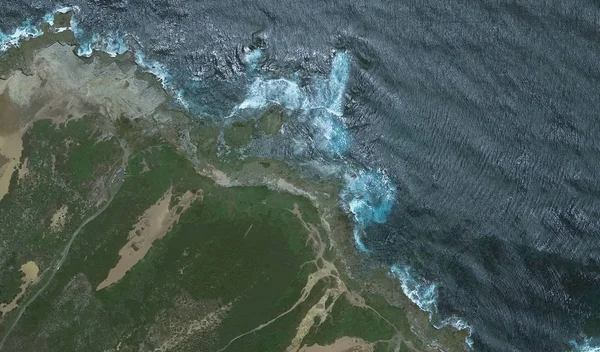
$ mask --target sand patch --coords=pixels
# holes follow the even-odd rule
[[[29,261],[21,266],[21,271],[25,272],[26,277],[25,275],[24,281],[29,282],[34,282],[37,278],[39,271],[39,269],[37,265],[34,261]]]
[[[314,202],[316,202],[316,197],[308,192],[298,187],[282,178],[279,178],[275,183],[275,185],[274,185],[276,189],[282,190],[291,194],[302,196],[307,198]]]
[[[106,279],[99,284],[96,290],[100,290],[117,282],[138,262],[145,256],[150,249],[154,241],[161,238],[166,235],[174,223],[178,221],[180,217],[191,205],[197,198],[202,198],[203,194],[201,190],[196,193],[189,191],[182,195],[175,206],[169,208],[172,198],[172,186],[155,204],[145,211],[128,235],[128,243],[119,251],[120,259],[116,266],[111,269]]]
[[[22,140],[20,135],[18,132],[8,136],[0,136],[0,153],[4,162],[0,169],[0,198],[1,200],[8,191],[11,177],[18,165],[22,150]]]
[[[21,266],[21,270],[26,276],[22,279],[22,283],[20,287],[21,291],[13,300],[13,301],[7,304],[0,304],[0,311],[3,315],[11,311],[17,307],[17,303],[20,298],[25,294],[27,288],[34,283],[38,282],[39,269],[37,265],[34,261],[29,261]]]
[[[20,109],[11,100],[6,90],[0,96],[0,198],[1,200],[8,191],[11,177],[18,165],[22,150],[22,141],[20,129]]]
[[[208,174],[213,180],[217,184],[224,187],[231,187],[233,184],[232,180],[229,177],[226,173],[222,171],[217,169],[211,165],[210,166],[210,170],[208,170],[208,173],[205,169],[205,174]]]
[[[334,342],[333,344],[325,346],[315,345],[309,347],[305,347],[300,350],[302,352],[372,352],[374,349],[374,345],[367,342],[359,338],[346,337],[342,337]]]
[[[51,223],[50,227],[52,231],[57,232],[62,230],[63,229],[66,222],[66,218],[68,213],[68,205],[64,205],[54,213],[51,219]]]

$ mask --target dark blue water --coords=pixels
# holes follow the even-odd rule
[[[83,54],[95,47],[117,53],[127,49],[138,51],[138,59],[150,70],[163,73],[167,86],[196,117],[224,122],[252,118],[252,112],[275,104],[285,107],[289,118],[278,136],[256,140],[242,150],[219,149],[223,156],[259,155],[280,158],[322,177],[340,177],[347,184],[340,201],[356,222],[355,241],[359,250],[393,268],[392,273],[404,280],[404,292],[431,314],[433,325],[462,321],[473,328],[473,348],[482,351],[543,351],[594,350],[600,330],[600,4],[596,1],[320,1],[122,1],[79,0],[59,5],[77,5],[76,21]],[[28,18],[37,21],[60,4],[50,0],[14,1],[0,3],[0,27],[9,35]]]

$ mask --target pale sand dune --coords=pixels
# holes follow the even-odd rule
[[[172,188],[170,188],[159,201],[145,211],[128,235],[128,243],[119,251],[120,259],[116,266],[111,269],[106,279],[99,284],[96,290],[100,290],[117,282],[137,263],[145,256],[150,249],[154,241],[163,237],[171,228],[174,223],[178,221],[180,216],[188,209],[195,200],[202,197],[202,191],[195,193],[188,191],[179,199],[177,204],[173,207],[169,208],[172,198]]]

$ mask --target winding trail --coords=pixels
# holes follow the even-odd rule
[[[314,287],[320,281],[329,278],[335,281],[336,285],[325,290],[320,300],[310,308],[297,328],[296,335],[286,349],[285,352],[296,352],[302,350],[302,342],[315,323],[315,317],[319,317],[321,322],[326,320],[338,299],[344,294],[352,305],[364,309],[369,309],[394,329],[395,335],[389,340],[381,340],[373,343],[384,342],[398,342],[403,341],[413,348],[413,343],[404,339],[397,326],[380,314],[377,310],[366,304],[363,297],[349,289],[344,281],[339,277],[337,268],[334,263],[323,258],[326,245],[317,228],[303,219],[299,206],[295,202],[294,209],[286,209],[298,218],[307,233],[306,245],[312,242],[312,246],[316,251],[315,259],[306,262],[301,265],[314,264],[318,269],[309,275],[305,286],[299,299],[287,310],[268,321],[231,339],[228,343],[216,352],[224,352],[236,341],[266,327],[293,311],[308,298]],[[326,306],[326,302],[331,298],[333,302]],[[251,226],[246,233],[250,232]]]
[[[122,165],[115,173],[109,183],[108,189],[109,197],[108,201],[93,214],[89,217],[75,230],[63,251],[60,260],[50,269],[52,274],[48,278],[43,286],[21,307],[17,316],[13,321],[0,342],[0,350],[2,350],[3,346],[10,334],[17,324],[29,305],[42,294],[52,281],[69,254],[70,249],[77,236],[83,228],[108,208],[124,181],[125,177],[125,170]]]

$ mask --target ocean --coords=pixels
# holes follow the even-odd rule
[[[308,175],[343,181],[340,204],[355,221],[354,240],[357,250],[390,268],[390,275],[402,280],[403,292],[431,316],[432,325],[468,327],[472,333],[469,342],[475,351],[600,351],[600,2],[589,0],[561,1],[505,0],[453,1],[305,1],[77,0],[69,2],[8,0],[0,3],[0,50],[19,44],[17,40],[42,34],[38,26],[54,11],[75,11],[71,26],[79,40],[81,57],[100,50],[116,55],[132,49],[141,67],[159,76],[180,106],[195,117],[222,124],[253,118],[260,112],[277,105],[285,110],[287,120],[277,135],[253,140],[242,148],[233,149],[223,144],[218,152],[225,158],[256,156],[281,159]]]

